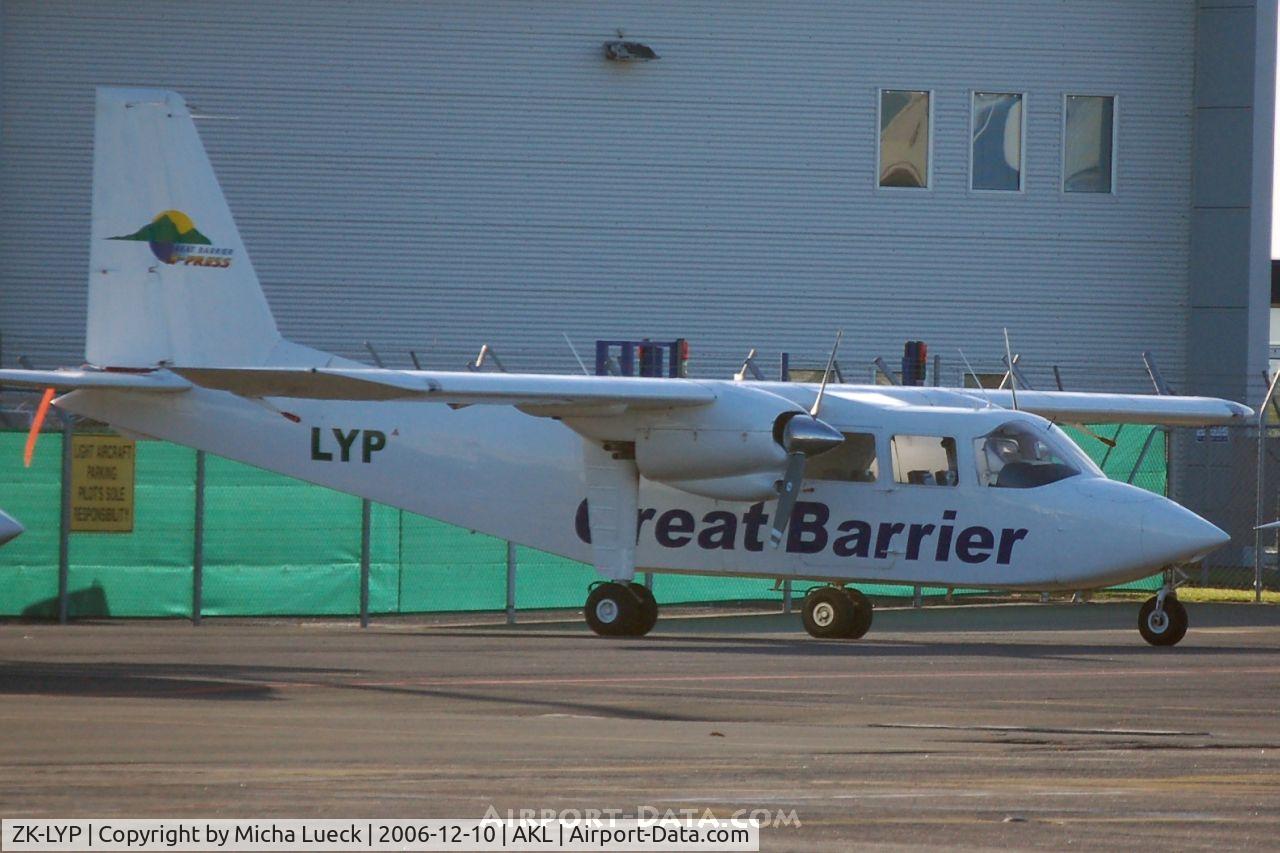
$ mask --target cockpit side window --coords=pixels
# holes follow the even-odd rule
[[[956,440],[950,437],[907,435],[893,435],[891,444],[895,482],[904,484],[954,486],[959,482],[956,447]]]
[[[840,446],[812,458],[807,464],[805,479],[874,483],[878,476],[878,465],[875,434],[845,432],[845,441]]]
[[[1081,473],[1083,468],[1078,459],[1079,451],[1062,445],[1063,441],[1071,441],[1064,434],[1036,428],[1030,424],[1014,421],[1005,424],[975,440],[975,457],[979,482],[983,485],[1002,488],[1032,488],[1049,484]]]

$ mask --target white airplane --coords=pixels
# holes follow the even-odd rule
[[[1172,501],[1107,478],[1053,422],[1202,425],[1240,422],[1253,414],[1247,406],[1212,398],[1020,391],[994,391],[712,380],[380,370],[282,339],[182,97],[164,90],[101,88],[97,94],[86,366],[58,371],[1,370],[0,383],[67,390],[55,403],[60,409],[106,422],[127,434],[177,442],[594,565],[601,577],[586,594],[585,619],[598,635],[644,635],[658,618],[653,595],[633,580],[636,570],[750,576],[813,582],[803,607],[803,626],[817,638],[860,637],[871,627],[872,606],[851,582],[1052,590],[1086,589],[1122,583],[1204,555],[1230,539],[1223,531]],[[1185,634],[1188,617],[1168,586],[1142,608],[1138,626],[1149,643],[1171,646]]]
[[[24,532],[24,527],[15,519],[0,509],[0,546],[13,539]]]

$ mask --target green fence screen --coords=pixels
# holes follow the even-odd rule
[[[213,456],[206,459],[203,614],[208,616],[349,615],[359,612],[360,499]],[[137,443],[134,533],[77,533],[69,536],[69,586],[70,616],[191,616],[195,462],[194,451],[164,442],[142,441]],[[373,506],[371,533],[370,612],[383,613],[502,610],[506,605],[506,542],[381,505]],[[56,617],[57,610],[61,458],[61,433],[44,434],[31,469],[22,468],[23,433],[0,431],[0,506],[27,526],[27,532],[0,549],[0,616]],[[1166,486],[1166,435],[1150,426],[1099,427],[1096,431],[1118,442],[1113,450],[1084,432],[1071,431],[1074,439],[1113,477],[1163,494]],[[516,602],[521,609],[580,607],[595,572],[587,565],[523,547],[517,549]],[[653,592],[661,603],[781,599],[771,580],[671,575],[656,576]],[[864,585],[859,587],[871,595],[910,595],[910,587]],[[1131,586],[1155,589],[1158,579],[1147,579]]]

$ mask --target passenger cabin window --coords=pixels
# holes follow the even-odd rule
[[[954,438],[932,436],[894,435],[891,442],[892,456],[895,482],[905,484],[955,486],[958,481],[956,442]]]
[[[1037,430],[1025,423],[1011,422],[1000,427],[975,441],[975,451],[979,482],[987,486],[1006,488],[1032,488],[1055,482],[1082,473],[1074,458],[1076,454],[1063,447],[1054,446],[1063,439],[1048,432]]]
[[[874,434],[856,433],[844,433],[845,441],[838,447],[814,457],[807,463],[805,477],[809,479],[874,483],[878,477],[878,464]]]
[[[930,93],[926,91],[882,89],[880,93],[879,123],[880,127],[879,148],[879,187],[928,188],[930,184],[929,166],[930,144]]]
[[[1108,194],[1113,192],[1114,98],[1109,96],[1067,95],[1065,101],[1063,191],[1074,193],[1097,193]]]

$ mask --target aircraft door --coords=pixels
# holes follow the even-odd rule
[[[846,438],[841,446],[811,459],[806,469],[804,486],[798,503],[800,511],[792,519],[787,546],[799,550],[802,564],[810,571],[853,576],[866,570],[889,571],[895,561],[893,553],[877,559],[874,555],[874,520],[880,518],[893,482],[887,475],[889,458],[882,434],[869,427],[839,427]]]

